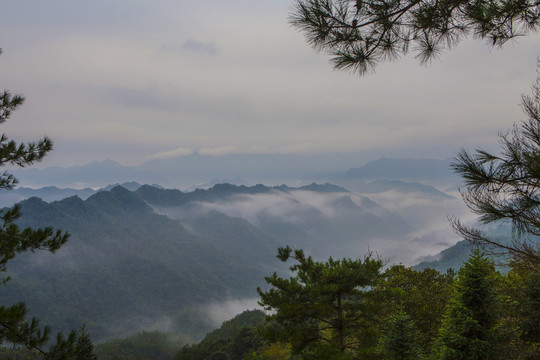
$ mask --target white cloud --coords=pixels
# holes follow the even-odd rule
[[[257,304],[258,298],[244,298],[242,299],[229,300],[224,302],[214,303],[207,306],[206,311],[212,322],[214,327],[219,327],[223,322],[231,319],[242,312],[247,310],[260,309],[260,306]]]
[[[202,148],[198,150],[197,149],[197,153],[203,155],[216,156],[216,157],[238,152],[238,149],[232,146],[221,146],[223,147],[209,148]]]
[[[186,148],[181,147],[169,151],[161,152],[154,154],[149,156],[148,159],[168,159],[192,154],[193,150]]]

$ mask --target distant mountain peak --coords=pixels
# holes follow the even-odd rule
[[[114,188],[115,187],[120,186],[130,191],[134,191],[141,187],[141,183],[140,185],[139,183],[134,181],[129,181],[131,182],[118,183],[112,184],[102,188],[99,190],[103,190],[108,191]]]
[[[328,183],[322,184],[316,184],[314,181],[312,184],[305,186],[300,187],[300,189],[305,190],[319,192],[323,192],[327,193],[334,192],[344,192],[349,193],[349,191],[343,187]]]
[[[110,159],[106,159],[106,160],[97,161],[93,161],[88,164],[89,165],[97,165],[114,166],[123,166],[123,165],[116,161]]]
[[[414,179],[423,178],[427,179],[454,178],[455,176],[450,167],[451,159],[440,160],[432,159],[409,159],[389,158],[383,157],[379,159],[371,161],[359,168],[350,168],[344,175],[345,178],[385,179]]]

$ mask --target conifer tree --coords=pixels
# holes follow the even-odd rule
[[[401,265],[395,265],[385,270],[382,279],[373,290],[379,294],[380,300],[379,304],[383,311],[389,311],[393,313],[395,308],[401,309],[414,323],[417,333],[416,343],[421,347],[423,353],[430,353],[433,342],[436,337],[441,324],[441,319],[452,290],[452,275],[442,274],[433,269],[428,269],[419,270]]]
[[[478,215],[481,223],[486,224],[504,221],[511,223],[513,230],[512,239],[509,243],[489,236],[478,229],[465,226],[457,219],[453,224],[455,230],[465,239],[496,255],[510,255],[516,260],[525,262],[540,272],[540,112],[540,59],[537,78],[531,96],[523,96],[521,106],[527,118],[520,126],[516,125],[507,135],[502,135],[500,141],[502,149],[499,155],[479,149],[474,153],[462,150],[453,165],[453,170],[464,179],[466,188],[462,190],[462,197],[472,212]]]
[[[265,279],[272,288],[267,291],[258,290],[261,299],[258,303],[273,314],[268,317],[273,325],[269,326],[266,335],[271,339],[290,343],[294,353],[304,352],[304,358],[326,358],[341,359],[354,358],[354,354],[359,348],[362,341],[362,331],[368,327],[365,309],[366,305],[365,299],[369,286],[373,285],[379,274],[383,261],[368,256],[361,260],[342,259],[338,260],[330,259],[326,262],[319,262],[310,257],[306,257],[301,249],[293,251],[290,247],[278,249],[278,258],[284,262],[293,258],[297,263],[289,268],[296,275],[288,279],[281,278],[275,273]]]
[[[97,360],[97,356],[94,353],[94,347],[87,330],[85,325],[77,332],[76,351],[75,360]]]
[[[420,358],[421,352],[418,342],[420,337],[417,328],[409,315],[400,307],[397,312],[389,317],[385,325],[385,329],[381,338],[380,343],[381,352],[385,360],[415,360]]]
[[[57,359],[65,359],[73,354],[75,334],[71,334],[66,338],[59,334],[56,342],[48,352],[41,348],[48,340],[50,331],[48,327],[41,328],[37,319],[27,320],[27,309],[24,303],[19,303],[14,305],[0,305],[0,343],[5,342],[20,345],[39,352],[48,358]],[[49,227],[40,229],[20,228],[15,222],[20,215],[20,207],[16,205],[11,208],[0,211],[0,272],[5,273],[7,269],[7,263],[20,253],[26,251],[44,250],[54,252],[60,248],[67,240],[69,235],[59,230],[54,230]],[[17,143],[4,134],[0,135],[0,166],[13,165],[25,167],[42,160],[47,153],[52,150],[52,141],[46,137],[36,142],[22,143]],[[0,124],[9,119],[12,112],[20,107],[24,101],[24,97],[20,95],[13,95],[5,89],[0,95]],[[17,179],[7,171],[0,174],[0,190],[11,190],[17,183]],[[9,277],[4,276],[0,280],[3,284],[8,281]]]
[[[524,359],[538,359],[540,355],[540,274],[535,272],[531,272],[529,267],[521,262],[512,262],[510,271],[502,278],[499,291],[504,305],[502,308],[502,334],[508,345],[506,352],[507,358]]]
[[[222,351],[218,351],[211,354],[208,358],[208,360],[231,360],[230,356],[226,353]]]
[[[435,352],[436,358],[443,360],[486,360],[499,358],[496,349],[498,345],[497,338],[498,310],[499,302],[496,290],[497,275],[493,263],[476,249],[460,270],[455,285],[455,290],[443,318],[443,322],[439,332]]]
[[[492,46],[501,46],[510,39],[538,30],[540,14],[540,3],[535,0],[486,0],[482,1],[462,0],[296,0],[294,10],[291,16],[291,23],[304,33],[310,45],[333,56],[332,63],[336,69],[350,70],[362,74],[371,70],[381,61],[397,59],[411,48],[416,51],[417,57],[423,63],[457,44],[460,40],[469,35],[488,40]]]

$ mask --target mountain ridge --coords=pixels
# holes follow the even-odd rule
[[[254,297],[257,286],[264,286],[264,277],[277,270],[286,270],[275,258],[276,248],[286,245],[301,247],[322,258],[328,250],[340,256],[362,253],[361,247],[383,234],[401,235],[413,229],[396,218],[390,227],[391,214],[373,204],[371,210],[352,200],[351,194],[333,186],[309,185],[307,189],[258,185],[250,187],[225,184],[207,190],[199,190],[186,194],[178,190],[167,190],[144,185],[132,192],[120,186],[97,192],[83,201],[77,195],[48,203],[35,197],[22,201],[19,226],[33,228],[49,226],[71,232],[71,239],[56,253],[23,253],[7,265],[12,280],[0,289],[0,295],[8,302],[25,301],[33,314],[39,315],[45,324],[58,324],[53,330],[68,330],[86,323],[90,331],[101,340],[151,328],[160,318],[167,317],[176,330],[183,330],[187,308],[238,297]],[[272,204],[286,204],[287,212],[276,213]],[[168,198],[168,206],[157,209],[155,203],[163,202]]]
[[[433,180],[446,176],[455,177],[448,168],[450,160],[382,158],[368,162],[361,166],[356,166],[365,156],[354,153],[331,153],[321,154],[230,154],[217,157],[206,155],[188,155],[170,159],[159,159],[149,160],[138,166],[125,166],[111,160],[97,161],[84,165],[65,167],[55,167],[15,169],[12,170],[23,186],[30,187],[58,186],[63,187],[82,188],[86,187],[100,188],[109,184],[133,181],[176,188],[188,188],[195,184],[203,184],[216,179],[243,179],[244,184],[267,183],[293,183],[336,178],[364,178],[417,179],[421,177]]]

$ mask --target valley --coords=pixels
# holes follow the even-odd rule
[[[85,323],[97,342],[145,331],[175,331],[194,342],[225,320],[245,309],[256,305],[256,288],[264,285],[264,277],[275,271],[283,275],[289,271],[275,259],[277,247],[288,246],[301,249],[318,259],[350,257],[359,258],[370,252],[386,260],[387,265],[401,263],[411,265],[435,255],[458,241],[447,224],[448,211],[460,210],[461,200],[430,185],[395,179],[352,178],[334,178],[337,184],[348,185],[358,191],[327,183],[306,185],[297,187],[281,186],[218,184],[206,189],[184,191],[131,182],[108,186],[99,190],[66,188],[16,189],[12,193],[25,198],[21,203],[22,216],[18,221],[20,226],[41,227],[50,226],[68,231],[72,238],[55,254],[38,252],[21,254],[8,267],[11,280],[0,291],[7,302],[22,301],[47,324],[53,324],[53,330],[66,331]],[[7,204],[11,193],[0,200]]]

